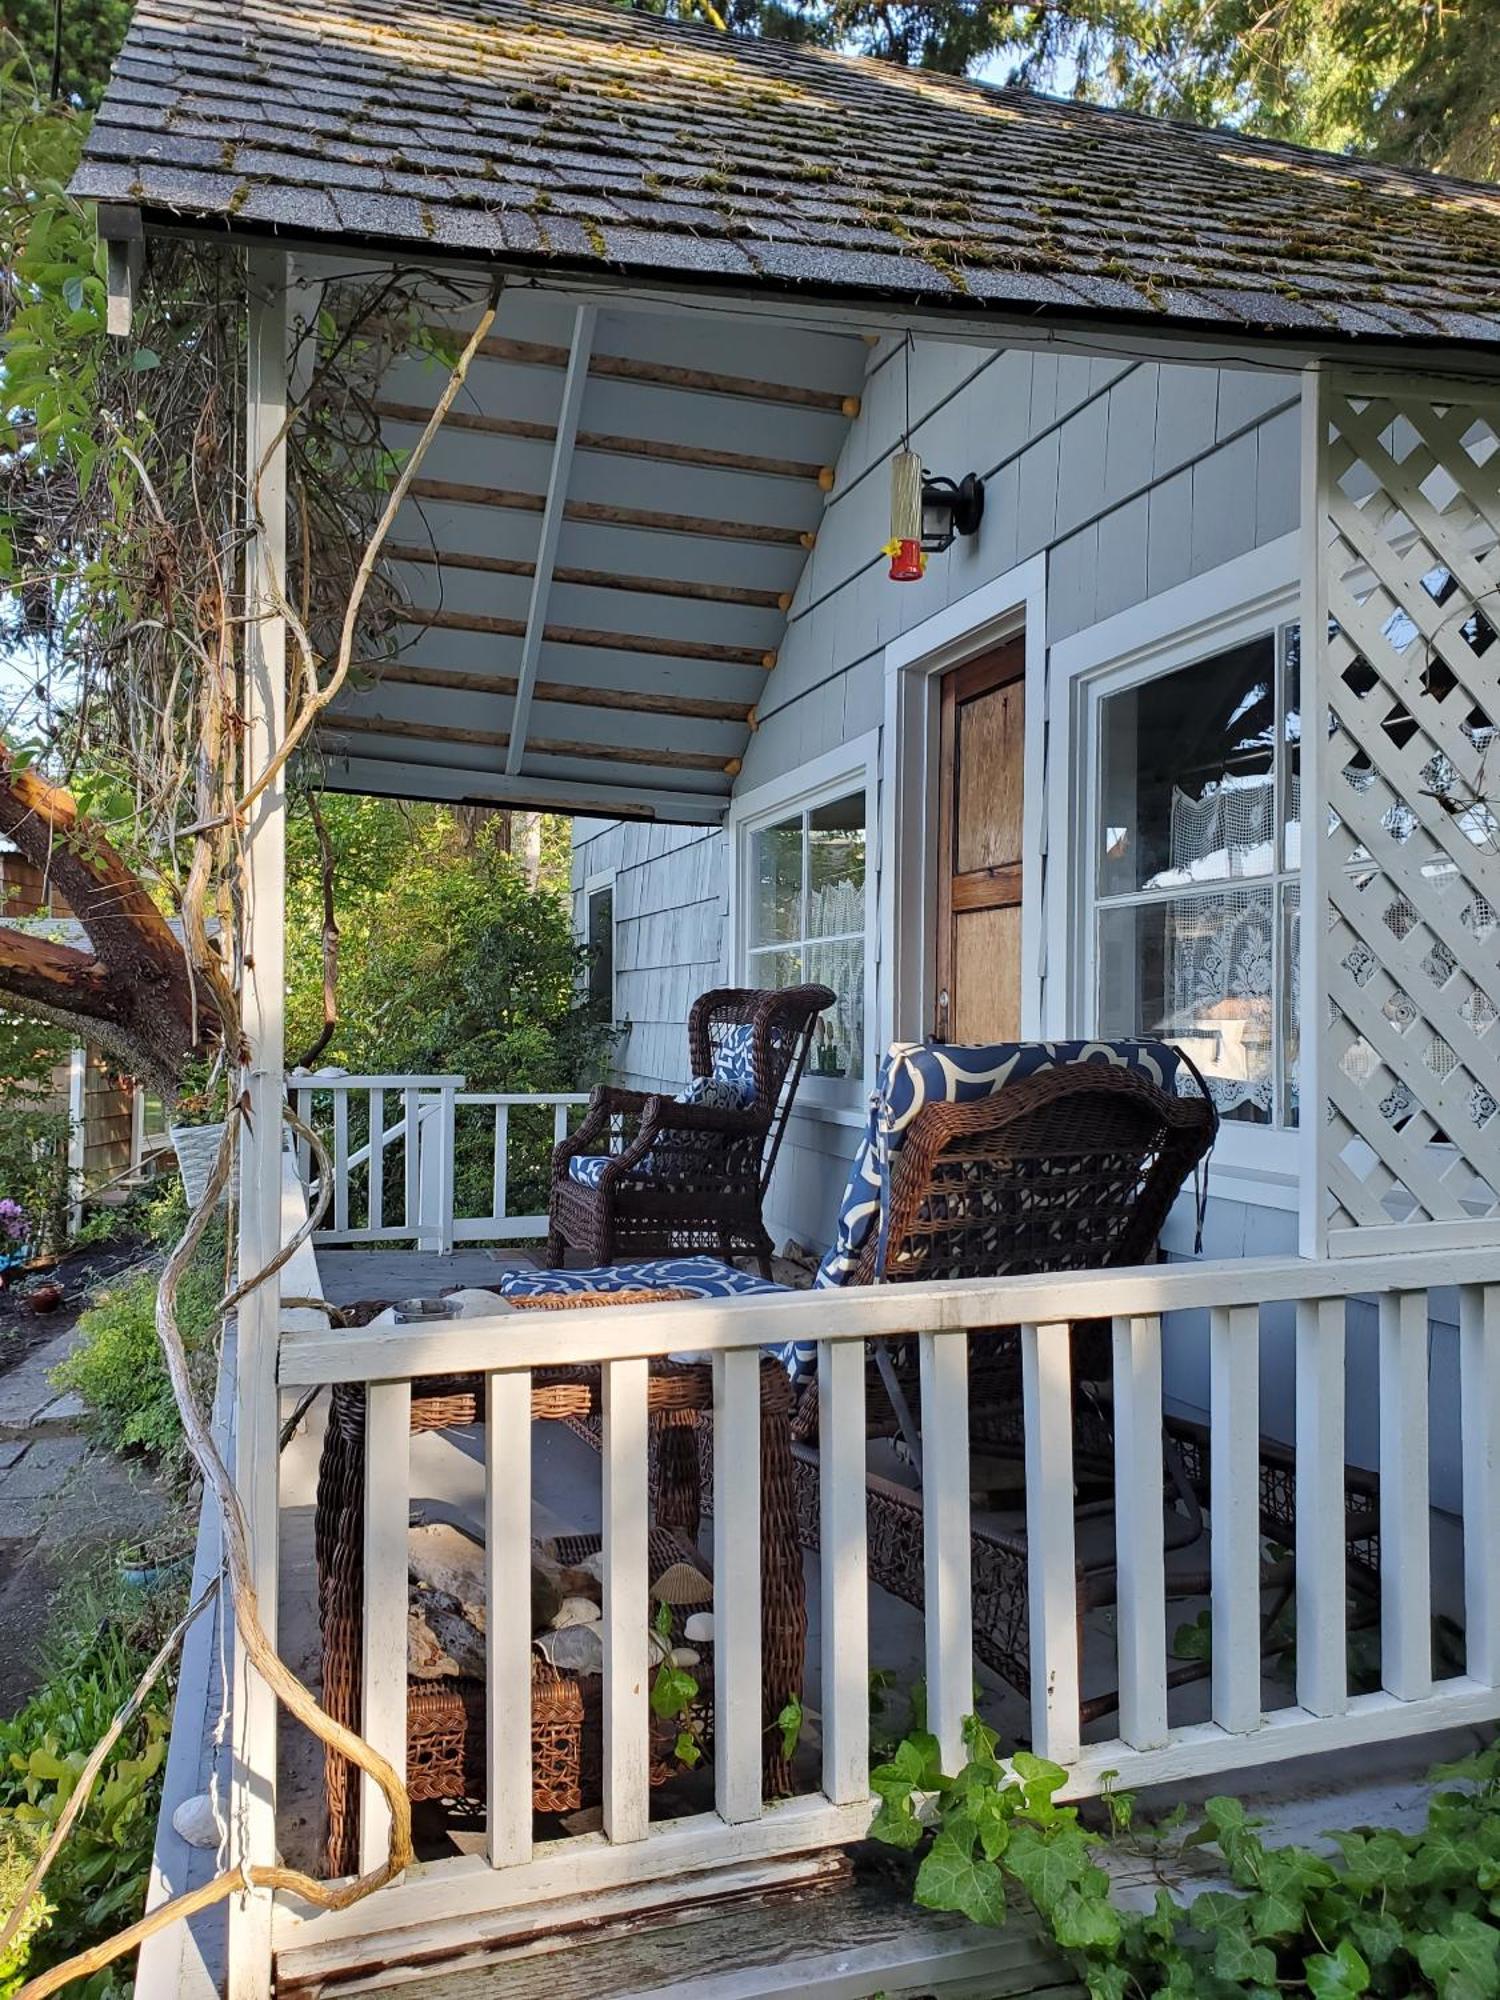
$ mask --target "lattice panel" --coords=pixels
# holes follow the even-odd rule
[[[1322,601],[1329,621],[1304,712],[1327,723],[1308,732],[1321,751],[1318,792],[1327,812],[1316,876],[1327,927],[1317,956],[1325,992],[1319,1068],[1327,1121],[1321,1145],[1331,1227],[1459,1222],[1500,1216],[1500,811],[1500,400],[1445,402],[1428,393],[1358,394],[1336,378],[1321,385],[1327,422],[1320,478]]]

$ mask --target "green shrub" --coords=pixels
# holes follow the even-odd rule
[[[181,1607],[181,1593],[162,1591],[148,1597],[86,1577],[65,1606],[46,1649],[47,1679],[15,1716],[0,1722],[0,1909],[10,1908],[35,1858],[76,1786],[84,1763],[137,1683]],[[14,1946],[0,1962],[0,2000],[6,2000],[24,1980],[123,1928],[140,1914],[147,1885],[171,1710],[171,1670],[150,1691],[139,1715],[127,1726],[96,1781],[91,1797],[49,1870],[44,1889]],[[68,1990],[82,2000],[111,2000],[130,1991],[128,1961]]]
[[[115,1451],[139,1450],[179,1479],[187,1470],[181,1423],[156,1334],[154,1316],[161,1267],[154,1260],[149,1266],[137,1267],[100,1290],[79,1322],[80,1344],[52,1377],[59,1388],[75,1390],[85,1402],[93,1434]],[[217,1307],[224,1290],[225,1237],[221,1223],[210,1226],[178,1289],[178,1322],[201,1395],[210,1389],[216,1344]]]
[[[23,1095],[18,1102],[12,1097],[0,1114],[0,1197],[19,1202],[30,1224],[28,1239],[33,1254],[61,1251],[66,1241],[69,1201],[68,1141],[71,1123],[65,1114],[28,1104]]]

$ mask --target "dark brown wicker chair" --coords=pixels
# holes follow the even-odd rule
[[[1075,1062],[1043,1071],[970,1103],[931,1102],[916,1116],[892,1162],[883,1261],[879,1231],[870,1232],[851,1283],[987,1277],[1132,1265],[1150,1261],[1172,1205],[1213,1144],[1218,1120],[1209,1097],[1174,1097],[1137,1072]],[[972,1543],[975,1645],[977,1656],[1024,1696],[1030,1680],[1026,1536],[976,1524]],[[970,1349],[971,1434],[976,1449],[1000,1458],[1024,1453],[1019,1344],[1013,1327],[976,1333]],[[883,1588],[920,1608],[923,1592],[921,1493],[872,1472],[868,1480],[871,1575]],[[1108,1326],[1094,1321],[1074,1328],[1075,1462],[1082,1493],[1107,1492],[1112,1478],[1112,1432],[1107,1403],[1085,1388],[1109,1375]],[[877,1350],[872,1414],[889,1398],[890,1415],[871,1414],[872,1438],[904,1431],[919,1462],[917,1356],[909,1343],[888,1343]],[[805,1546],[816,1547],[819,1531],[816,1388],[808,1386],[795,1421],[799,1527]],[[1164,1464],[1164,1495],[1180,1509],[1181,1530],[1169,1539],[1189,1544],[1201,1531],[1200,1496],[1178,1454],[1169,1446]],[[1079,1573],[1079,1611],[1114,1601],[1114,1566],[1106,1564]],[[1085,1706],[1101,1713],[1112,1697]]]
[[[696,1000],[687,1023],[692,1076],[708,1079],[732,1041],[747,1064],[754,1097],[741,1109],[724,1109],[602,1084],[594,1090],[584,1122],[553,1154],[547,1262],[560,1267],[571,1249],[592,1266],[621,1260],[710,1253],[727,1261],[752,1256],[769,1279],[772,1245],[762,1218],[762,1204],[806,1058],[816,1018],[836,997],[826,986],[808,985],[781,990],[717,989]],[[572,1159],[589,1154],[603,1157],[596,1186],[583,1184],[569,1172]]]

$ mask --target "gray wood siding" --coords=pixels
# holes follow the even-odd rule
[[[952,342],[916,341],[908,363],[896,341],[872,349],[862,408],[847,437],[817,540],[796,589],[776,668],[766,679],[737,791],[757,788],[883,723],[883,649],[893,638],[1028,558],[1046,554],[1048,642],[1054,642],[1285,534],[1297,525],[1299,448],[1298,381],[1286,373],[990,350]],[[678,1086],[687,1066],[683,1024],[692,995],[725,974],[732,942],[724,937],[728,847],[722,836],[579,823],[575,831],[575,891],[590,873],[615,866],[619,1013],[632,1024],[617,1058],[621,1079]],[[881,549],[889,534],[889,465],[910,411],[911,438],[929,470],[957,477],[976,469],[988,482],[981,532],[933,559],[921,584],[891,585]],[[795,1118],[772,1188],[770,1225],[820,1248],[828,1240],[856,1132],[849,1125]]]

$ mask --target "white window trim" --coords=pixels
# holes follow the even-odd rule
[[[1091,1034],[1094,943],[1084,879],[1095,836],[1098,792],[1088,757],[1098,703],[1107,694],[1178,669],[1296,620],[1300,612],[1299,535],[1293,532],[1079,632],[1051,647],[1049,714],[1050,769],[1047,844],[1053,870],[1045,952],[1058,973],[1047,985],[1044,1033],[1057,1037]],[[1255,1127],[1224,1121],[1209,1170],[1214,1192],[1261,1206],[1296,1208],[1302,1143],[1297,1129]]]
[[[730,858],[726,920],[726,950],[729,981],[739,986],[749,982],[745,916],[749,906],[749,835],[763,826],[852,791],[864,790],[866,803],[865,960],[865,1042],[862,1076],[853,1080],[861,1101],[849,1103],[849,1080],[830,1081],[804,1071],[793,1112],[836,1124],[861,1126],[867,1116],[863,1100],[875,1073],[879,1016],[881,902],[878,885],[881,879],[880,732],[872,730],[758,787],[734,794],[726,821]]]
[[[1026,1039],[1041,1035],[1047,970],[1046,890],[1047,850],[1047,738],[1046,557],[1038,554],[945,607],[884,647],[885,691],[882,768],[882,845],[892,861],[881,877],[881,931],[891,944],[879,1023],[881,1048],[898,1039],[921,1040],[930,1032],[934,1016],[935,943],[938,896],[936,843],[940,740],[940,675],[1019,633],[1025,638],[1025,703],[1021,935],[1021,1032]]]
[[[589,874],[585,879],[581,891],[581,923],[579,932],[580,942],[587,946],[590,940],[589,905],[592,896],[606,889],[613,895],[618,875],[617,868],[612,867]],[[610,974],[610,1020],[613,1025],[619,1021],[618,991],[619,971],[615,948],[618,918],[612,904]]]

